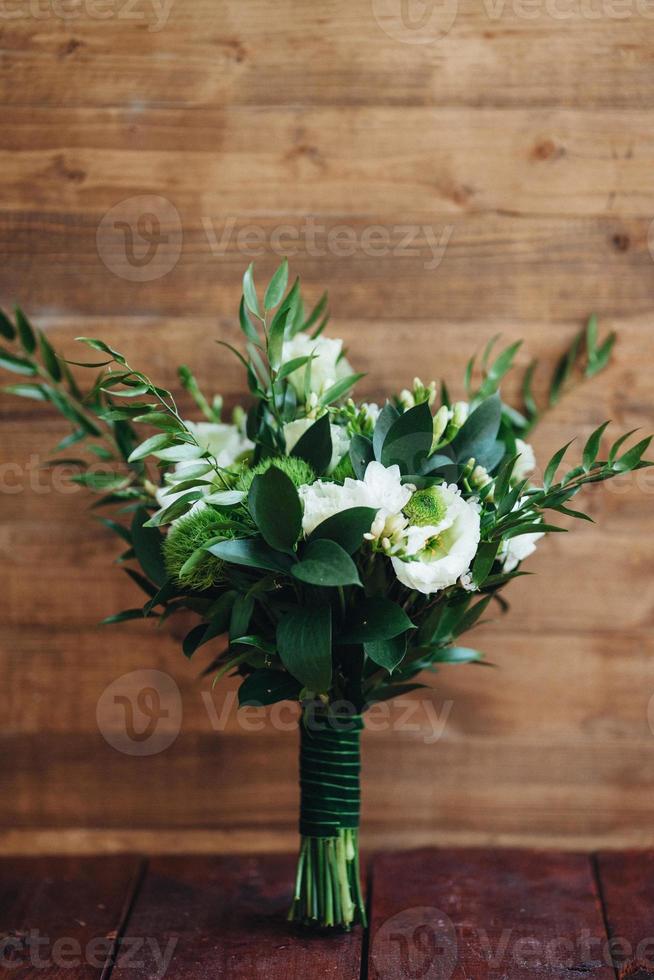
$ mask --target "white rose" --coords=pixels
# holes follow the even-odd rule
[[[437,503],[438,519],[435,524],[410,525],[404,532],[404,557],[393,556],[391,560],[397,577],[406,587],[428,595],[453,585],[466,574],[476,553],[480,538],[480,519],[478,507],[472,502],[464,500],[455,485],[434,487],[429,490]]]
[[[516,440],[516,450],[518,456],[515,462],[511,478],[513,482],[517,483],[527,478],[536,469],[536,461],[534,451],[531,445],[518,438]]]
[[[320,396],[337,381],[353,372],[346,358],[342,356],[343,340],[320,336],[314,339],[304,332],[300,332],[284,342],[282,353],[282,362],[286,363],[298,357],[314,355],[311,362],[310,391]],[[288,378],[300,400],[304,400],[305,377],[307,364],[292,373]]]
[[[310,485],[301,486],[298,491],[304,505],[303,524],[304,533],[308,535],[322,522],[333,515],[354,507],[374,507],[378,514],[371,525],[379,523],[379,519],[399,514],[411,496],[411,488],[402,485],[399,466],[384,467],[381,463],[374,461],[368,464],[363,480],[346,478],[342,486],[324,481],[317,481]]]
[[[332,444],[332,456],[327,470],[328,474],[332,472],[349,449],[350,439],[344,427],[335,425],[330,423],[330,432]],[[316,419],[304,418],[284,424],[284,434],[287,454],[290,454],[299,440],[311,426],[315,423]]]

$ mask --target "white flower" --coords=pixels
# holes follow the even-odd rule
[[[327,470],[328,474],[332,472],[349,449],[350,439],[345,428],[330,423],[330,432],[332,444],[332,456]],[[303,418],[284,424],[284,434],[287,454],[290,454],[299,440],[317,420],[312,418]]]
[[[433,525],[410,525],[405,532],[404,557],[392,556],[392,564],[398,579],[407,587],[425,594],[431,594],[455,584],[467,572],[476,553],[480,538],[480,520],[478,507],[474,502],[464,500],[455,485],[433,487],[430,492],[436,497],[440,512],[440,519]]]
[[[503,572],[511,572],[526,558],[536,551],[536,542],[544,536],[544,531],[515,536],[503,542],[499,555],[499,557],[503,564]]]
[[[381,410],[377,403],[367,403],[365,402],[360,404],[360,409],[371,428],[374,428]]]
[[[333,515],[353,507],[371,507],[378,511],[375,519],[376,531],[375,537],[381,535],[387,518],[399,514],[411,496],[411,488],[402,485],[399,466],[384,467],[381,463],[374,461],[368,464],[363,480],[346,478],[342,486],[321,480],[309,485],[301,486],[298,491],[304,505],[303,524],[303,532],[308,535],[322,522]],[[379,528],[379,518],[383,518],[384,524]]]
[[[186,421],[185,425],[195,438],[200,447],[212,453],[219,467],[228,469],[245,453],[254,448],[253,444],[236,425],[224,423],[196,422]],[[166,475],[166,486],[160,487],[155,494],[157,502],[161,508],[168,507],[188,491],[167,493],[171,488],[187,479],[187,475],[196,467],[197,461],[178,462],[173,471]],[[199,499],[193,506],[193,511],[205,506]],[[204,494],[210,494],[214,488],[208,483],[206,489],[202,488]]]
[[[518,438],[516,440],[516,449],[518,456],[515,462],[511,478],[513,482],[517,483],[527,478],[536,469],[536,461],[534,451],[531,445]]]
[[[321,395],[335,382],[352,373],[351,367],[345,357],[341,357],[343,344],[342,340],[320,336],[312,339],[306,332],[300,332],[284,342],[282,353],[282,362],[286,363],[295,358],[313,355],[310,371],[310,392]],[[288,378],[300,400],[304,399],[305,376],[307,364],[292,373]]]
[[[517,565],[536,551],[536,542],[544,536],[544,532],[535,532],[515,536],[503,541],[497,558],[502,562],[503,572],[512,572]],[[512,508],[512,512],[518,510],[526,499],[522,496]]]

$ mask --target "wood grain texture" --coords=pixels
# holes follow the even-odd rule
[[[399,980],[418,975],[471,980],[563,976],[590,974],[600,980],[614,980],[613,968],[602,959],[601,948],[606,941],[602,911],[589,860],[585,855],[500,851],[421,851],[405,854],[376,856],[373,866],[369,962],[370,980]]]
[[[350,106],[354,105],[585,106],[651,106],[653,89],[648,31],[651,12],[646,4],[562,5],[459,1],[450,31],[432,43],[401,43],[394,32],[401,27],[398,7],[374,3],[363,0],[326,0],[318,9],[289,0],[276,4],[274,19],[265,0],[241,4],[196,0],[192,3],[161,4],[169,17],[158,16],[150,4],[103,4],[103,18],[93,17],[93,6],[80,6],[68,20],[55,17],[44,4],[41,18],[13,17],[3,24],[7,52],[0,65],[1,97],[11,105],[129,107],[137,119],[153,107],[165,105],[195,109],[200,106],[255,105]],[[448,21],[452,3],[442,9]],[[399,34],[411,39],[410,30]]]
[[[126,917],[138,880],[141,862],[131,857],[82,858],[0,859],[0,939],[3,951],[0,973],[1,980],[26,980],[37,975],[47,980],[99,980],[104,976]]]
[[[389,0],[280,1],[176,0],[171,4],[123,4],[80,4],[65,18],[44,2],[37,16],[13,0],[0,18],[0,204],[0,304],[20,302],[67,356],[78,356],[77,335],[103,336],[169,387],[177,364],[188,362],[208,391],[221,391],[229,408],[243,397],[242,369],[212,342],[238,338],[236,313],[243,267],[254,258],[261,284],[284,253],[303,277],[309,302],[329,285],[335,335],[344,337],[355,368],[368,372],[360,394],[380,400],[420,376],[446,378],[457,398],[467,358],[500,331],[506,343],[525,337],[518,364],[541,358],[534,385],[541,398],[557,358],[593,309],[620,337],[610,371],[566,397],[533,435],[539,462],[576,434],[578,446],[605,417],[621,429],[653,429],[654,271],[652,256],[654,46],[647,0],[562,4],[563,16],[548,2],[460,0],[448,31],[438,38],[416,37]],[[196,677],[210,652],[189,665],[178,653],[186,623],[99,630],[98,619],[137,602],[135,588],[113,562],[118,542],[83,513],[87,500],[41,467],[66,428],[39,404],[0,397],[1,720],[0,845],[6,849],[135,850],[144,845],[169,851],[183,828],[201,851],[292,847],[297,793],[294,735],[276,732],[270,717],[248,731],[230,710],[216,735],[209,712],[223,710],[233,686],[207,705]],[[544,543],[529,565],[541,578],[519,580],[509,590],[512,612],[473,635],[499,670],[447,669],[438,673],[434,695],[421,707],[414,731],[367,734],[364,832],[374,844],[503,841],[583,846],[651,843],[653,668],[652,471],[642,471],[585,497],[596,524]],[[178,686],[184,715],[180,736],[163,754],[140,759],[115,751],[98,732],[97,701],[114,680],[144,669],[160,670]],[[126,237],[102,216],[130,197],[123,214],[133,221],[153,207],[163,236],[144,281],[134,281]],[[431,14],[446,17],[452,4],[435,4]],[[253,791],[243,789],[243,770],[253,774]],[[437,744],[423,741],[442,722]]]
[[[654,853],[640,851],[629,851],[614,854],[602,853],[597,856],[597,871],[611,944],[612,954],[618,968],[620,980],[647,980],[654,975]]]
[[[176,980],[211,980],[219,976],[233,980],[270,980],[318,975],[332,980],[358,980],[360,972],[362,933],[359,927],[349,934],[322,937],[297,931],[285,922],[292,891],[294,863],[291,857],[230,857],[222,858],[165,858],[152,862],[130,919],[126,944],[134,937],[156,936],[159,948],[172,950],[169,969]],[[154,980],[162,975],[160,964],[146,947],[141,956],[141,966],[122,963],[120,951],[112,976],[116,980]]]

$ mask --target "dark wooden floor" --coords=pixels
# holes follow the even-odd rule
[[[368,936],[360,928],[347,935],[325,936],[300,933],[287,926],[285,920],[294,860],[284,856],[224,857],[201,856],[142,859],[130,857],[8,859],[0,862],[0,980],[91,980],[153,980],[167,977],[171,980],[267,980],[317,977],[321,980],[476,980],[480,978],[654,978],[654,853],[625,852],[590,855],[547,852],[488,850],[424,850],[375,856],[369,864],[368,890],[371,920]]]

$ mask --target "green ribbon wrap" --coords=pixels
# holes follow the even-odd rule
[[[364,726],[362,717],[358,715],[344,717],[312,712],[300,721],[300,834],[304,837],[329,838],[338,837],[342,829],[358,829],[360,808],[360,735]]]

